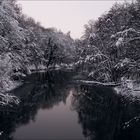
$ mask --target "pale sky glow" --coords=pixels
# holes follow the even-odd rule
[[[117,1],[118,2],[118,0],[106,1],[38,1],[22,1],[19,0],[17,4],[21,4],[23,11],[23,13],[33,18],[37,21],[41,23],[41,25],[42,25],[47,28],[50,27],[55,27],[58,29],[59,29],[65,33],[69,31],[71,31],[71,36],[74,38],[80,38],[83,32],[83,27],[90,19],[94,19],[95,20],[106,11],[108,11],[111,6]],[[124,1],[119,1],[119,2],[123,2]]]

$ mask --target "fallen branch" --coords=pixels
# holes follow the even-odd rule
[[[132,127],[132,125],[133,125],[140,121],[140,116],[137,116],[133,118],[132,119],[124,123],[123,127],[122,128],[122,129],[126,129],[130,127]]]
[[[77,80],[75,81],[74,82],[74,83],[88,85],[101,86],[110,87],[114,87],[119,86],[122,84],[120,83],[105,83],[94,81],[78,80]]]

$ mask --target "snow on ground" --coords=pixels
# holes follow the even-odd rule
[[[137,83],[136,81],[128,79],[123,77],[121,83],[122,83],[121,86],[116,87],[114,88],[118,94],[120,94],[128,97],[129,96],[135,99],[136,98],[140,98],[140,83]]]

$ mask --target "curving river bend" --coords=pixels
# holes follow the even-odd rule
[[[114,89],[105,87],[82,85],[76,85],[71,82],[73,73],[67,72],[50,72],[41,74],[36,73],[31,75],[25,82],[22,86],[12,91],[15,95],[19,97],[22,101],[18,107],[10,110],[1,110],[0,115],[0,130],[2,134],[0,138],[4,140],[47,140],[63,140],[65,139],[74,140],[136,140],[140,139],[139,129],[140,131],[140,123],[139,119],[140,111],[140,104],[138,100],[133,101],[133,102],[129,99],[117,94]]]

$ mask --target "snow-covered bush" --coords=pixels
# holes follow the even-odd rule
[[[18,105],[20,103],[20,99],[17,97],[13,95],[7,94],[1,94],[0,92],[0,105],[5,106],[11,106],[12,107],[14,105]]]
[[[100,49],[95,46],[89,45],[88,46],[81,54],[81,58],[80,56],[79,62],[78,60],[75,64],[75,67],[84,72],[87,73],[87,78],[91,78],[93,80],[105,82],[107,81],[111,81],[111,70],[110,59],[100,51]]]
[[[0,89],[2,93],[2,91],[4,92],[8,90],[10,90],[16,87],[17,85],[17,83],[11,80],[11,75],[13,70],[13,66],[14,68],[18,67],[18,65],[12,62],[10,55],[12,53],[6,53],[8,54],[4,54],[0,56]]]

